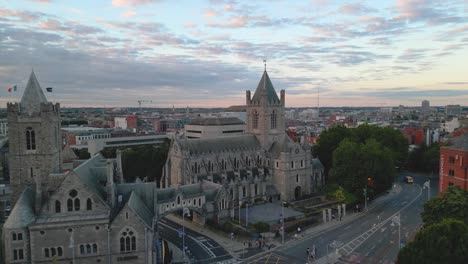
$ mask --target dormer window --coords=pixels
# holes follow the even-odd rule
[[[28,127],[26,130],[26,146],[27,150],[34,150],[36,149],[35,132],[32,128],[33,127]]]

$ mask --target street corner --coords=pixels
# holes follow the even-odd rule
[[[263,255],[257,258],[247,260],[240,263],[245,263],[245,264],[249,263],[258,264],[285,264],[300,263],[295,261],[294,261],[289,258],[282,256],[277,253],[273,252],[271,252]]]

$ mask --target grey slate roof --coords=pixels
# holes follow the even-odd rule
[[[174,188],[167,188],[165,189],[160,189],[156,190],[157,201],[160,203],[169,201],[173,201],[174,198],[176,194],[176,189]]]
[[[271,185],[266,185],[265,195],[270,196],[279,195],[280,193],[276,187],[275,185],[269,184]]]
[[[236,117],[223,117],[221,118],[197,118],[192,120],[189,124],[190,125],[213,126],[228,125],[240,125],[245,124],[243,121]]]
[[[63,148],[62,153],[62,157],[64,162],[70,162],[74,160],[77,160],[78,158],[74,152],[68,144]]]
[[[40,112],[40,107],[41,103],[47,103],[47,100],[33,71],[32,71],[27,84],[24,92],[20,102],[21,108],[22,111],[31,112],[35,113]]]
[[[268,104],[269,103],[276,103],[280,102],[280,101],[266,70],[265,70],[261,79],[258,85],[254,95],[251,101],[260,102],[261,97],[266,96]]]
[[[131,192],[130,198],[129,199],[127,203],[128,207],[138,215],[147,226],[151,229],[152,229],[152,224],[153,216],[154,216],[152,212],[145,204],[135,192]]]
[[[26,227],[35,221],[36,217],[34,213],[34,191],[30,187],[26,187],[20,196],[11,213],[7,219],[3,227],[5,228],[12,229],[22,228]]]
[[[186,185],[180,186],[180,190],[184,195],[184,197],[188,198],[201,195],[203,192],[201,185],[197,184],[192,184],[190,185]]]
[[[468,133],[466,133],[458,137],[452,138],[450,139],[450,143],[452,143],[452,145],[444,147],[446,148],[468,151]]]
[[[235,150],[239,150],[260,149],[261,147],[255,135],[244,135],[240,136],[221,138],[207,138],[184,140],[177,140],[183,151],[188,151],[191,153],[206,153],[226,151]]]
[[[155,182],[141,182],[139,183],[132,183],[116,184],[116,191],[117,195],[122,195],[127,198],[131,196],[132,191],[139,196],[138,197],[142,200],[146,207],[152,210],[154,209],[156,186]]]
[[[106,159],[99,153],[98,153],[74,169],[74,171],[80,178],[85,185],[89,187],[89,190],[93,191],[93,192],[101,197],[101,199],[106,200],[106,193],[104,187],[99,182],[103,180],[107,180],[105,165],[106,167]]]
[[[324,169],[323,165],[320,160],[316,158],[317,159],[312,159],[311,162],[314,170],[317,169]]]

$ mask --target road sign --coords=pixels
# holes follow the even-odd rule
[[[400,241],[400,248],[402,248],[406,246],[406,242],[402,241]]]
[[[184,234],[183,229],[181,228],[178,229],[178,234],[179,238],[182,238]]]

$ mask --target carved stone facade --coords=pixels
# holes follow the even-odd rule
[[[223,138],[209,138],[197,139],[175,138],[172,143],[169,154],[163,173],[162,186],[178,186],[195,183],[201,180],[208,180],[222,185],[229,194],[229,208],[235,206],[242,201],[254,202],[260,200],[272,201],[280,199],[286,201],[299,200],[302,196],[314,193],[324,184],[323,167],[318,159],[312,159],[310,146],[293,142],[285,133],[284,109],[285,105],[285,91],[281,90],[279,99],[268,75],[265,70],[253,97],[250,91],[246,92],[247,123],[246,135]]]

